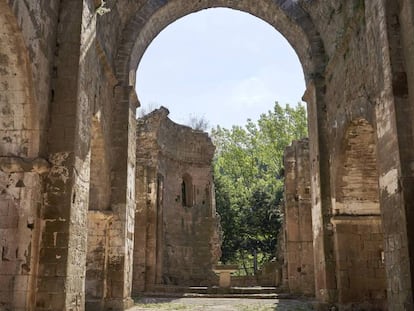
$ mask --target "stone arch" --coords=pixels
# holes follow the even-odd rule
[[[377,165],[376,140],[374,128],[366,119],[358,118],[351,121],[345,133],[342,143],[341,157],[338,162],[335,190],[336,194],[332,219],[334,243],[334,253],[336,264],[336,277],[338,296],[338,302],[343,305],[350,304],[364,308],[383,310],[387,310],[386,280],[384,256],[384,236],[379,201],[379,177]]]
[[[2,283],[0,290],[0,306],[14,310],[19,309],[32,310],[35,304],[37,267],[39,255],[39,242],[41,225],[40,216],[43,200],[41,191],[43,182],[42,174],[47,171],[47,164],[45,160],[37,158],[39,151],[39,131],[36,127],[37,117],[35,113],[31,70],[26,46],[16,18],[9,6],[7,1],[0,1],[0,8],[0,178],[0,213],[1,217],[0,232],[0,276]]]
[[[8,156],[33,157],[37,156],[39,145],[39,139],[35,139],[39,132],[35,125],[35,110],[33,106],[34,102],[32,81],[27,49],[24,42],[23,36],[14,15],[6,1],[0,2],[0,23],[1,27],[0,34],[0,103],[1,110],[0,115],[0,156]]]
[[[135,73],[139,63],[146,49],[154,38],[167,26],[183,16],[205,9],[217,7],[224,7],[249,13],[265,21],[277,29],[288,41],[292,45],[300,60],[304,70],[306,81],[321,75],[325,67],[325,53],[322,41],[317,30],[308,14],[296,1],[288,0],[281,4],[277,1],[264,0],[252,2],[248,0],[244,0],[231,2],[222,0],[210,1],[196,1],[191,3],[184,0],[171,1],[156,3],[149,1],[134,14],[124,28],[115,62],[116,75],[121,84],[135,86]]]
[[[128,133],[134,132],[136,124],[130,120],[135,120],[135,114],[137,99],[134,91],[136,71],[140,60],[149,44],[163,29],[176,20],[189,14],[208,8],[221,7],[243,11],[251,14],[267,22],[280,32],[289,42],[297,54],[302,65],[306,82],[314,91],[310,103],[312,114],[319,115],[319,110],[323,109],[324,83],[324,73],[327,60],[323,43],[318,31],[311,18],[304,8],[303,3],[293,0],[282,1],[268,0],[260,0],[256,1],[244,0],[233,1],[219,0],[209,1],[205,0],[195,1],[178,0],[166,1],[150,1],[146,1],[136,10],[128,11],[128,7],[117,8],[121,19],[125,23],[120,33],[117,48],[113,61],[115,74],[118,84],[114,91],[116,104],[112,116],[112,124],[114,132],[123,135],[114,135],[112,146],[117,150],[133,143],[129,134],[125,133],[125,120],[129,119]],[[121,170],[120,171],[115,173],[120,176],[120,185],[112,184],[113,198],[119,197],[125,187],[131,187]],[[128,153],[120,163],[132,163],[134,155]],[[318,122],[324,123],[325,114],[318,118],[315,116],[314,126],[318,127],[322,126]],[[117,205],[123,208],[133,203],[128,197],[126,204],[120,201]],[[326,288],[321,276],[321,280],[317,281],[319,287]],[[310,140],[318,140],[319,136],[314,135]],[[126,170],[133,170],[127,165]],[[317,133],[316,129],[311,133]],[[135,150],[133,147],[128,150]]]

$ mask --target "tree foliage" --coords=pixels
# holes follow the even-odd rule
[[[246,266],[246,261],[251,259],[254,252],[258,254],[259,261],[265,262],[275,255],[276,238],[281,225],[281,204],[283,197],[283,149],[293,141],[307,136],[307,119],[305,106],[299,104],[294,107],[287,106],[283,107],[276,102],[273,110],[261,115],[257,123],[247,119],[245,127],[233,126],[230,130],[218,126],[212,130],[212,137],[216,147],[216,154],[214,162],[214,168],[217,210],[221,216],[224,239],[222,247],[222,262],[240,263]]]

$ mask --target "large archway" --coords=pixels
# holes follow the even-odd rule
[[[187,116],[187,111],[198,110],[200,114],[206,115],[209,123],[231,128],[235,119],[246,121],[247,118],[255,119],[254,111],[258,116],[268,109],[274,111],[274,99],[289,98],[289,103],[296,103],[304,93],[303,71],[296,55],[289,43],[272,26],[260,19],[244,12],[225,8],[211,8],[187,15],[168,26],[151,42],[140,63],[137,73],[137,93],[146,114],[151,112],[147,110],[149,97],[160,99],[159,103],[166,103],[172,107],[170,118]],[[161,271],[162,278],[157,279],[156,285],[161,288],[167,284],[200,286],[214,283],[205,271],[212,271],[210,256],[200,251],[195,251],[197,247],[194,236],[187,237],[187,249],[193,249],[191,256],[186,256],[178,247],[183,241],[173,234],[172,217],[167,217],[161,222],[156,222],[145,213],[151,210],[151,204],[140,198],[148,196],[146,189],[137,186],[136,199],[144,201],[137,204],[135,219],[135,233],[133,295],[138,296],[137,288],[143,290],[142,283],[146,283],[147,292],[155,281],[145,277],[146,273],[151,274],[151,246],[155,248],[155,243],[145,242],[145,228],[151,228],[158,223],[162,224],[161,230],[166,235],[165,244],[159,244],[161,253],[169,251]],[[238,273],[255,274],[256,277],[233,279],[240,284],[261,284],[274,285],[271,275],[257,276],[261,272],[254,271],[253,265],[255,255],[260,271],[265,260],[261,260],[263,253],[260,249],[254,256],[252,250],[247,250]],[[148,141],[137,138],[137,176],[136,185],[142,184],[149,176],[148,168],[141,170],[139,163],[147,155]],[[193,201],[191,195],[193,187],[190,174],[183,174],[181,186],[181,198],[183,206],[192,207]],[[258,78],[260,85],[269,83],[262,88],[240,89],[235,90],[228,85],[239,85],[251,77]],[[164,216],[168,214],[172,208],[178,218],[183,207],[166,204]],[[195,212],[193,219],[183,218],[183,225],[191,227],[195,223],[202,222]],[[276,238],[277,230],[261,229],[272,237]],[[231,242],[223,238],[222,250],[230,248]],[[175,181],[167,178],[166,184],[170,185],[166,197],[171,196],[171,184]],[[149,126],[138,126],[138,138]],[[183,155],[186,149],[172,138]],[[139,125],[145,117],[138,108]],[[224,124],[217,122],[218,115],[229,122]],[[174,277],[170,278],[167,273],[174,268]],[[145,267],[144,263],[145,253],[150,255]],[[274,257],[275,251],[268,251],[267,256]],[[200,142],[195,140],[195,145],[192,149],[199,148]],[[194,273],[200,270],[205,272],[205,276]],[[169,167],[167,176],[173,174],[173,169]],[[265,67],[268,75],[260,75]],[[289,88],[296,89],[291,92],[282,92]],[[200,175],[196,173],[195,181],[201,179]],[[225,222],[221,220],[222,228],[227,228]],[[269,92],[261,98],[263,90]],[[222,235],[227,236],[228,232],[224,229]],[[227,99],[232,99],[231,93],[235,99],[230,103]],[[217,210],[223,207],[217,202]],[[234,251],[242,252],[242,247]],[[209,94],[217,100],[211,100]],[[251,265],[250,269],[241,269]],[[227,104],[231,109],[225,110]],[[207,234],[203,239],[208,240]],[[247,109],[251,105],[253,109]]]
[[[125,26],[122,31],[122,35],[119,41],[118,52],[114,60],[116,76],[119,82],[119,90],[116,94],[118,103],[129,103],[135,82],[135,74],[139,63],[146,49],[153,39],[167,26],[181,17],[200,10],[215,7],[224,7],[247,12],[265,21],[278,30],[288,41],[292,45],[300,60],[308,86],[313,85],[314,95],[309,101],[309,111],[311,115],[324,115],[317,110],[323,109],[323,74],[326,63],[326,57],[322,41],[317,30],[307,12],[294,1],[287,1],[282,5],[273,1],[264,0],[255,2],[247,1],[230,2],[226,1],[199,1],[190,3],[186,1],[178,0],[165,3],[149,2],[135,10],[133,9],[127,14]],[[317,276],[317,288],[326,288],[331,285],[329,279],[335,276],[326,271],[325,266],[326,260],[320,257]],[[129,116],[130,120],[135,117],[134,106],[118,105],[116,115]],[[311,132],[311,140],[315,142],[325,138],[317,135],[319,126],[323,126],[324,118],[319,116],[318,122],[313,122]],[[322,151],[320,164],[326,167],[320,169],[329,175],[328,162],[322,159],[329,154]],[[329,300],[329,291],[317,291],[323,300]],[[320,245],[325,238],[323,234],[319,234],[316,239]],[[319,166],[313,166],[313,169],[319,171]],[[123,134],[125,143],[129,138]],[[327,144],[322,144],[323,148],[327,148]],[[325,256],[324,252],[317,255]],[[127,261],[133,261],[130,256]],[[120,121],[113,121],[114,125]]]
[[[131,85],[135,85],[135,73],[139,63],[146,49],[151,42],[163,29],[176,20],[184,16],[207,8],[222,7],[243,11],[251,14],[265,21],[277,29],[291,44],[301,61],[307,81],[319,73],[323,72],[326,59],[323,44],[310,18],[304,9],[293,1],[289,1],[282,6],[269,0],[258,1],[254,3],[245,0],[230,3],[220,0],[212,2],[200,1],[190,4],[182,0],[176,0],[163,4],[147,3],[131,16],[129,21],[124,29],[117,56],[115,61],[118,79]]]
[[[379,150],[389,150],[395,161],[381,160],[379,172],[380,185],[387,188],[387,183],[397,184],[398,167],[402,164],[397,160],[400,152],[405,156],[411,154],[399,149],[397,140],[391,142],[391,135],[398,133],[409,133],[400,126],[405,122],[399,122],[400,127],[396,129],[393,122],[408,115],[394,110],[394,95],[402,102],[407,95],[406,89],[399,89],[399,83],[393,85],[391,81],[399,81],[399,72],[390,72],[390,52],[387,45],[385,54],[377,53],[375,57],[367,57],[366,53],[373,56],[372,51],[383,51],[389,35],[393,40],[392,46],[399,46],[396,41],[401,37],[393,23],[393,18],[401,13],[387,8],[384,4],[361,1],[348,2],[340,5],[333,5],[323,13],[318,8],[324,4],[311,1],[309,5],[302,1],[260,1],[253,4],[248,1],[229,2],[225,1],[200,1],[189,4],[182,1],[171,1],[167,3],[147,2],[137,10],[131,10],[130,20],[123,29],[115,62],[116,75],[125,92],[123,97],[118,98],[118,102],[126,102],[131,93],[131,88],[135,82],[135,71],[141,57],[149,43],[164,27],[181,16],[209,7],[227,7],[248,12],[270,23],[284,35],[294,48],[303,66],[307,87],[305,98],[308,103],[309,116],[312,121],[310,125],[313,220],[315,259],[316,295],[323,301],[337,301],[336,267],[333,236],[329,233],[332,229],[332,195],[334,184],[331,177],[331,164],[334,145],[338,138],[335,132],[343,130],[344,115],[359,112],[369,119],[376,114],[379,126],[374,126],[377,130]],[[411,284],[410,273],[402,273],[410,265],[405,261],[397,269],[404,282],[395,280],[400,289],[392,297],[390,304],[394,303],[412,305]],[[393,218],[393,225],[386,226],[385,235],[393,239],[397,236],[402,236],[405,258],[409,257],[406,228],[395,228],[397,218],[406,224],[405,211],[405,203],[398,203],[403,210],[398,217]],[[396,192],[384,192],[385,196],[381,196],[381,208],[391,212],[391,201],[397,202],[401,196]],[[360,72],[362,68],[372,68],[361,73],[361,78],[357,84],[351,83],[352,79]],[[402,54],[391,60],[397,69],[401,66]],[[335,35],[329,35],[328,25],[334,29],[342,29]],[[346,16],[341,22],[331,23],[334,16]],[[317,10],[312,12],[312,19],[305,8],[311,8]],[[387,264],[387,270],[393,271],[392,263]],[[379,16],[384,16],[386,23],[380,22]],[[389,250],[388,254],[395,256],[396,252]],[[323,42],[318,31],[323,33]],[[400,161],[407,162],[407,157]],[[329,97],[330,103],[324,101]],[[134,113],[130,109],[129,116]],[[412,135],[400,134],[405,137]]]

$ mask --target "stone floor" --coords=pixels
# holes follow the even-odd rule
[[[225,298],[141,298],[136,302],[136,306],[127,311],[145,311],[166,310],[170,311],[174,310],[191,311],[275,311],[304,311],[313,310],[310,302],[302,300],[286,299],[247,299]]]

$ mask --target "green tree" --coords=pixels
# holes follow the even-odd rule
[[[275,253],[276,238],[281,225],[281,204],[283,196],[283,149],[293,141],[307,136],[307,119],[305,106],[299,104],[294,107],[287,106],[283,107],[276,102],[274,109],[261,115],[257,122],[248,120],[244,127],[234,126],[229,130],[218,126],[212,130],[212,137],[216,147],[216,154],[214,162],[214,169],[216,192],[216,201],[217,209],[221,216],[223,232],[222,262],[240,263],[247,267],[254,253],[258,254],[259,261],[263,262],[273,257]]]

